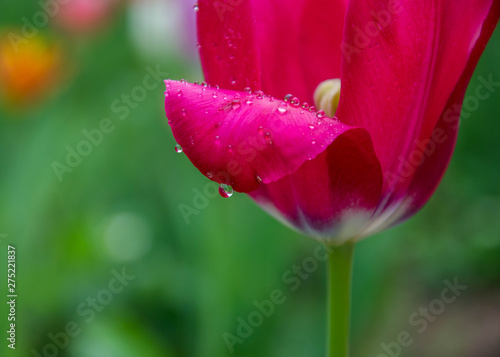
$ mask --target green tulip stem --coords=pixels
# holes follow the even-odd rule
[[[327,357],[349,357],[349,341],[350,319],[351,295],[352,267],[354,248],[354,243],[348,242],[341,246],[331,248],[329,259],[329,310],[328,353]]]

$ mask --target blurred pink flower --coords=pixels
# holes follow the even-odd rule
[[[58,11],[54,17],[55,24],[60,28],[71,33],[80,34],[92,33],[101,29],[109,22],[120,0],[69,0],[63,4],[61,4]]]

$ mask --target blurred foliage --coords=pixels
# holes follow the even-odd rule
[[[285,292],[286,300],[247,340],[235,346],[234,356],[320,356],[324,354],[325,317],[325,282],[324,263],[293,293],[282,279],[284,273],[311,255],[318,244],[286,228],[264,213],[246,195],[236,194],[230,199],[211,196],[187,224],[178,208],[181,203],[192,206],[197,192],[211,189],[208,182],[185,157],[174,152],[174,142],[163,112],[163,85],[160,81],[122,120],[111,105],[141,85],[150,68],[158,67],[171,78],[203,79],[194,58],[176,52],[156,61],[145,60],[130,40],[126,5],[122,6],[106,30],[78,39],[46,26],[39,33],[60,40],[67,57],[65,79],[40,102],[13,109],[4,104],[0,109],[0,234],[0,267],[3,300],[7,243],[17,246],[17,356],[33,356],[33,349],[40,353],[73,320],[81,331],[54,355],[77,357],[230,356],[222,334],[236,334],[239,317],[246,319],[255,308],[253,302],[268,299],[275,288]],[[424,334],[414,334],[415,342],[403,351],[403,356],[499,356],[500,331],[491,328],[500,316],[498,302],[500,275],[500,147],[496,136],[500,135],[500,93],[496,92],[463,122],[455,155],[441,185],[427,206],[409,222],[357,244],[354,272],[352,343],[353,356],[375,356],[383,352],[379,344],[394,341],[400,331],[410,329],[407,317],[439,296],[445,281],[457,278],[469,288]],[[116,129],[103,135],[102,141],[59,181],[52,166],[55,161],[65,164],[68,146],[74,150],[85,137],[82,131],[97,129],[104,118],[110,118]],[[78,308],[107,289],[115,272],[124,270],[134,278],[106,304],[94,309],[95,317],[89,323]],[[496,32],[483,57],[470,85],[471,89],[480,75],[500,80],[500,31]],[[39,11],[38,2],[2,2],[1,27],[22,26],[21,19]],[[3,329],[7,329],[7,306],[2,302],[0,312]],[[4,337],[1,348],[3,356],[7,346]],[[479,340],[483,349],[474,349]]]

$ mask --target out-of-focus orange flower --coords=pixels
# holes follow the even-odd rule
[[[0,34],[0,92],[9,104],[20,105],[39,99],[48,94],[60,78],[62,59],[62,54],[59,45],[40,35],[25,41],[21,44],[13,44],[9,38],[7,32]]]
[[[84,34],[91,33],[103,28],[110,20],[117,7],[119,0],[69,0],[62,5],[61,5],[54,19],[56,26],[70,33],[77,34]]]

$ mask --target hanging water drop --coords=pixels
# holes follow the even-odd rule
[[[199,10],[199,5],[197,4],[196,3],[193,7],[194,12],[198,12]]]
[[[222,197],[227,198],[231,197],[233,194],[233,189],[230,185],[224,184],[220,184],[219,189],[219,193]]]
[[[183,152],[183,148],[178,144],[175,145],[175,150],[177,153],[181,153]]]

